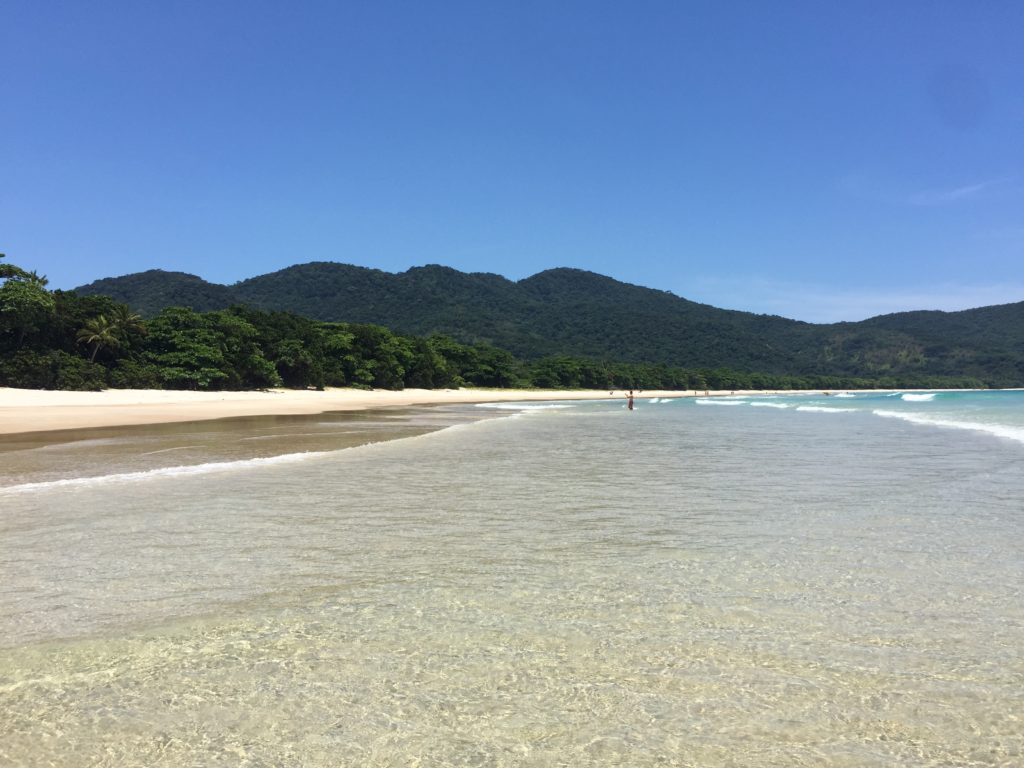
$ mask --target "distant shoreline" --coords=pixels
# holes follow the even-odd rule
[[[624,390],[553,390],[493,389],[409,389],[398,391],[329,388],[323,391],[301,390],[282,390],[227,392],[205,392],[170,390],[106,390],[97,392],[38,390],[0,388],[0,435],[47,431],[184,422],[246,416],[277,415],[309,415],[333,411],[361,410],[397,406],[460,404],[524,401],[626,399]],[[637,393],[637,398],[674,398],[704,396],[704,391],[645,390]],[[766,390],[748,391],[710,391],[707,396],[762,395],[772,393]],[[786,390],[784,394],[798,394],[802,392]],[[822,390],[810,390],[801,393],[818,393]]]
[[[500,402],[625,399],[626,390],[444,389],[367,390],[330,387],[322,391],[306,390],[221,391],[215,392],[113,389],[100,391],[31,390],[0,387],[0,435],[47,431],[187,422],[246,416],[311,415],[333,411],[350,411],[389,407]],[[664,398],[828,394],[842,392],[937,391],[966,391],[937,389],[833,390],[711,390],[637,390],[637,401],[647,398]]]

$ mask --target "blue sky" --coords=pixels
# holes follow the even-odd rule
[[[823,322],[911,309],[955,309],[1024,299],[1024,2],[894,2],[423,2],[104,1],[5,0],[0,12],[0,246],[12,262],[48,274],[52,287],[70,288],[98,278],[155,268],[185,271],[225,284],[306,261],[331,260],[396,271],[431,262],[520,279],[556,265],[583,268],[714,305]]]

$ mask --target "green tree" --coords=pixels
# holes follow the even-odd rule
[[[580,360],[563,356],[546,358],[536,363],[532,369],[532,381],[535,386],[542,388],[579,388],[582,371],[582,365]]]
[[[217,335],[207,327],[201,315],[187,308],[173,307],[165,310],[149,323],[149,334],[147,342],[147,355],[158,367],[165,386],[174,389],[203,389],[216,388],[221,381],[227,378],[226,364]]]
[[[54,313],[37,336],[37,342],[51,349],[60,349],[70,354],[88,354],[88,350],[78,341],[78,331],[82,329],[88,321],[100,315],[104,315],[109,318],[113,316],[116,303],[108,297],[96,296],[82,296],[72,291],[57,290],[52,293],[55,303]]]
[[[511,353],[488,345],[478,344],[472,349],[475,353],[475,364],[462,373],[467,382],[477,386],[507,388],[525,386],[525,378],[522,372],[522,366]]]
[[[443,360],[447,378],[446,382],[442,386],[460,387],[469,382],[466,377],[479,369],[480,361],[480,351],[476,348],[460,343],[448,336],[433,333],[426,341],[431,350]]]
[[[122,343],[134,335],[145,335],[146,331],[145,323],[140,315],[132,310],[127,304],[115,304],[109,315],[111,322],[117,330],[120,336]]]
[[[265,356],[259,341],[257,329],[248,321],[229,311],[215,311],[200,315],[206,327],[212,332],[224,361],[222,369],[226,379],[223,383],[223,388],[234,389],[248,389],[281,386],[281,379],[274,366]]]
[[[280,385],[280,378],[273,366],[263,355],[257,340],[257,330],[244,319],[223,311],[200,314],[185,308],[169,308],[149,323],[149,336],[146,343],[148,359],[158,366],[165,384],[172,388],[199,389],[231,389],[254,388]]]
[[[425,338],[410,338],[408,342],[412,350],[412,357],[405,375],[405,385],[411,387],[429,389],[447,387],[453,383],[453,377],[445,359]]]
[[[287,312],[267,312],[243,306],[232,306],[228,312],[243,319],[257,330],[257,343],[263,351],[263,356],[273,364],[284,386],[296,388],[323,387],[325,382],[323,340],[316,322]]]
[[[353,336],[352,357],[356,365],[351,383],[366,386],[399,390],[404,388],[406,371],[412,362],[414,354],[407,340],[397,336],[389,330],[380,326],[361,324],[349,325],[349,330]]]
[[[28,335],[40,329],[53,315],[55,304],[53,296],[46,288],[47,279],[33,271],[27,271],[10,263],[2,263],[0,267],[0,280],[4,281],[0,287],[0,332],[16,350],[22,347]]]
[[[0,263],[0,279],[19,278],[24,279],[28,277],[29,273],[16,265],[9,263]],[[6,254],[0,253],[0,259],[6,259]]]
[[[90,362],[94,362],[99,351],[104,348],[115,350],[129,344],[131,339],[145,336],[146,330],[141,317],[124,304],[113,304],[107,313],[102,313],[85,321],[75,336],[80,344],[92,345]]]
[[[330,386],[344,386],[354,384],[353,372],[358,364],[357,356],[353,354],[354,335],[347,330],[347,325],[340,323],[323,323],[318,326],[317,331],[323,353],[323,370],[324,384]]]
[[[121,344],[118,326],[102,314],[87,321],[83,327],[78,331],[77,336],[79,343],[91,345],[92,349],[89,362],[93,363],[100,348],[108,347],[113,348]]]

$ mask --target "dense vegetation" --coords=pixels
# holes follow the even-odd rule
[[[171,305],[146,320],[113,297],[47,289],[45,278],[0,261],[0,386],[55,389],[146,388],[191,389],[245,389],[281,386],[296,388],[347,386],[398,389],[405,387],[439,388],[459,386],[573,388],[759,389],[942,386],[980,386],[981,382],[967,378],[890,377],[879,379],[821,375],[801,376],[737,371],[722,367],[682,367],[650,362],[622,362],[562,354],[524,360],[484,342],[464,343],[438,332],[422,336],[399,334],[376,324],[315,320],[285,311],[271,311],[239,305],[205,311]]]
[[[519,359],[533,362],[554,356],[655,364],[692,371],[723,369],[813,380],[828,378],[926,382],[970,382],[1003,387],[1024,385],[1024,302],[957,312],[911,312],[877,317],[863,322],[817,325],[777,317],[720,309],[580,270],[552,269],[516,283],[492,274],[468,274],[440,266],[418,267],[399,274],[335,263],[309,263],[227,286],[210,284],[192,275],[154,271],[98,281],[78,289],[80,293],[109,295],[149,317],[174,304],[206,311],[242,304],[264,310],[287,311],[319,321],[380,324],[403,334],[425,337],[440,333],[468,345],[484,344],[508,350]]]

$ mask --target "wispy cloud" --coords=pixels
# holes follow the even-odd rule
[[[699,281],[688,290],[677,291],[678,295],[720,307],[781,316],[816,323],[857,321],[884,314],[918,310],[956,311],[978,307],[1024,301],[1024,282],[967,285],[947,283],[916,287],[879,290],[861,288],[844,290],[818,284],[756,279],[737,280],[714,278]]]
[[[906,202],[916,206],[941,206],[975,198],[979,196],[985,191],[1005,182],[1005,179],[994,179],[952,188],[923,190],[909,196]]]
[[[979,198],[999,187],[1009,183],[1010,179],[996,178],[957,185],[914,190],[909,190],[907,184],[879,179],[866,172],[856,172],[848,174],[837,181],[837,188],[844,193],[859,198],[899,206],[932,207],[950,205]]]

